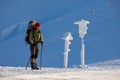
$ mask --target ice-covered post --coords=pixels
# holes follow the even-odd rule
[[[79,36],[81,39],[81,65],[80,65],[83,69],[85,66],[85,48],[84,41],[84,37],[87,33],[87,28],[88,30],[87,24],[91,23],[90,22],[86,20],[80,20],[82,21],[77,21],[73,24],[78,24],[79,26]]]
[[[73,40],[73,38],[70,32],[69,32],[67,33],[66,34],[64,38],[63,38],[65,41],[64,54],[64,67],[67,68],[68,60],[68,52],[70,51],[69,46],[71,44],[70,40]]]

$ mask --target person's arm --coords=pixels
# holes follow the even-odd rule
[[[29,40],[31,44],[35,43],[33,41],[33,32],[31,31],[29,35]]]

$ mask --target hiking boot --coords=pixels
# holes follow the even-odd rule
[[[36,70],[39,70],[39,68],[36,68]]]
[[[32,70],[39,70],[39,68],[32,68]]]

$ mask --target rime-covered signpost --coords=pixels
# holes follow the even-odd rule
[[[73,38],[70,32],[67,32],[64,38],[63,38],[65,41],[64,54],[64,67],[67,68],[68,60],[68,54],[70,50],[69,47],[70,43],[71,44],[70,40],[73,40]]]
[[[87,28],[88,30],[87,24],[91,23],[90,22],[86,20],[83,20],[82,18],[82,20],[74,22],[74,24],[78,24],[79,26],[79,36],[81,39],[81,63],[80,67],[83,68],[86,66],[85,63],[85,48],[84,41],[84,37],[87,33]]]

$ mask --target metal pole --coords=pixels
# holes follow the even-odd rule
[[[68,58],[68,54],[66,53],[64,53],[64,67],[67,68]]]
[[[30,59],[32,57],[30,57],[27,63],[25,70],[27,70],[28,65],[29,67]]]
[[[85,65],[85,61],[84,59],[85,55],[84,57],[85,52],[84,54],[85,50],[84,47],[85,49],[84,42],[84,38],[82,36],[81,41],[82,44],[81,49],[81,67],[83,68]]]
[[[41,71],[42,61],[42,45],[41,47],[40,58],[40,69]]]

